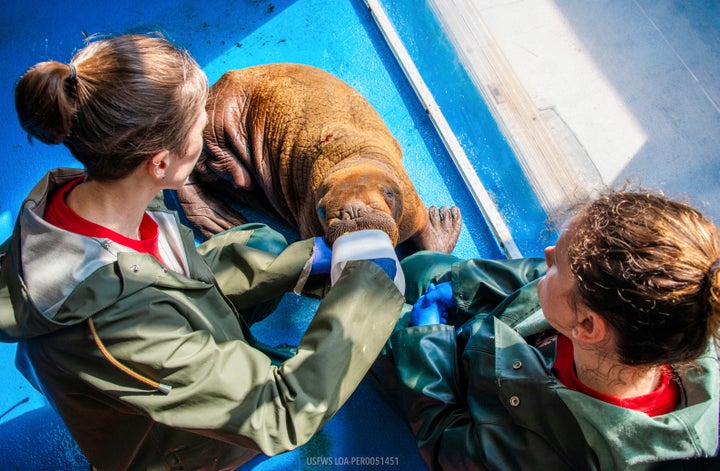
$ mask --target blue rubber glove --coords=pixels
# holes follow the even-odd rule
[[[452,288],[450,282],[445,282],[438,285],[431,284],[428,288],[428,291],[416,301],[410,314],[410,326],[418,326],[438,324],[446,324],[448,316],[449,309],[456,306],[456,303],[452,296]]]
[[[435,285],[431,283],[425,295],[428,300],[433,301],[447,309],[450,308],[455,307],[457,304],[453,296],[452,286],[450,281],[437,284]]]
[[[327,244],[323,237],[315,237],[314,242],[314,246],[311,261],[311,268],[310,275],[319,274],[326,274],[330,273],[332,254],[332,249]]]
[[[425,296],[421,296],[413,306],[410,316],[410,326],[419,326],[439,324],[447,324],[447,312],[441,312],[437,303],[435,302],[428,302]]]
[[[397,269],[396,260],[389,258],[377,258],[373,259],[368,260],[379,266],[388,275],[391,280],[394,280],[395,276],[397,273]]]

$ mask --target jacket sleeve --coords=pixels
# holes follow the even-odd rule
[[[244,226],[218,234],[199,246],[197,251],[210,268],[215,279],[222,292],[237,306],[248,306],[271,300],[296,287],[299,277],[309,266],[314,248],[313,238],[296,242],[288,246],[279,234],[262,225],[256,224]]]
[[[219,308],[223,302],[220,293],[215,307],[206,301],[201,310],[185,302],[172,303],[164,293],[145,296],[143,303],[117,307],[115,316],[98,316],[95,322],[99,335],[115,357],[135,370],[154,377],[173,387],[169,395],[149,393],[131,378],[114,369],[97,352],[91,361],[86,358],[83,368],[86,380],[106,393],[134,406],[160,423],[262,451],[269,455],[292,449],[304,443],[329,420],[348,398],[365,374],[389,336],[403,305],[403,296],[381,269],[367,261],[349,262],[342,275],[320,304],[293,357],[278,366],[273,365],[267,356],[241,339],[234,338],[221,328],[224,323],[229,327],[237,323],[231,310]]]
[[[537,282],[547,270],[543,259],[532,258],[505,260],[471,259],[463,262],[451,255],[425,251],[410,256],[402,261],[407,281],[406,298],[408,303],[413,304],[427,289],[428,284],[451,281],[453,288],[453,294],[458,306],[457,312],[450,315],[450,322],[457,326],[479,314],[491,314],[502,319],[511,325],[523,321],[527,315],[539,309],[535,292]]]
[[[438,324],[405,328],[396,332],[390,338],[390,346],[399,384],[400,395],[397,399],[409,423],[423,457],[428,464],[437,462],[442,433],[461,417],[466,416],[468,411],[463,394],[461,373],[459,369],[454,330],[452,326]]]
[[[391,342],[401,387],[401,403],[423,459],[431,470],[450,469],[523,469],[501,455],[516,449],[515,442],[522,443],[521,436],[492,436],[485,427],[500,429],[509,420],[498,413],[495,417],[475,416],[470,403],[473,399],[468,396],[468,384],[458,355],[454,329],[450,326],[435,325],[408,328],[393,335]],[[487,384],[485,393],[492,397],[493,384]],[[493,371],[494,365],[483,365]]]
[[[536,285],[546,271],[544,260],[536,258],[509,260],[494,260],[476,259],[454,264],[452,268],[452,280],[454,293],[463,319],[469,319],[479,314],[489,314],[502,320],[511,326],[523,320],[530,314],[540,308],[536,294]]]

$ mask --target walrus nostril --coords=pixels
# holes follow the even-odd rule
[[[338,212],[338,219],[345,220],[350,220],[357,219],[362,217],[368,213],[367,208],[360,206],[354,206],[349,206],[342,209]]]

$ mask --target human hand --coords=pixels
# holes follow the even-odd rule
[[[330,273],[332,254],[332,249],[327,244],[323,237],[315,237],[314,242],[314,246],[311,261],[311,274],[325,274]]]
[[[431,283],[425,295],[428,300],[433,301],[447,308],[455,307],[457,304],[453,296],[452,286],[450,281],[436,284]]]
[[[428,291],[416,301],[410,314],[410,326],[418,326],[438,324],[446,324],[448,316],[449,309],[456,306],[456,303],[452,296],[452,288],[450,282],[445,282],[438,285],[431,284],[428,288]]]

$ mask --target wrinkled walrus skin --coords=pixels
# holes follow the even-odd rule
[[[418,248],[450,253],[457,241],[461,227],[461,217],[458,207],[426,208],[402,165],[402,150],[379,115],[363,96],[343,81],[318,68],[299,64],[277,63],[226,72],[211,88],[207,106],[209,122],[204,132],[205,148],[188,183],[178,191],[178,200],[189,222],[206,237],[247,221],[226,203],[239,202],[271,210],[298,230],[301,237],[324,236],[330,246],[343,233],[364,229],[379,229],[388,233],[394,245],[409,240]]]

